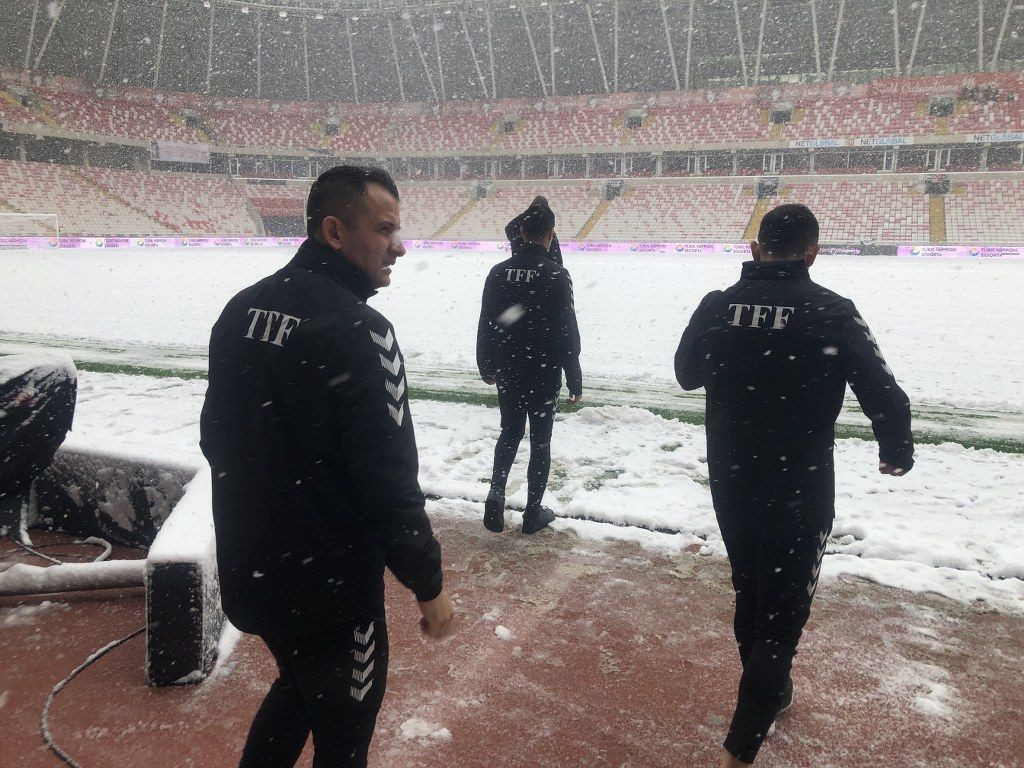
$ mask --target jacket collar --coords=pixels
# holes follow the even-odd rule
[[[365,301],[376,293],[365,273],[341,254],[328,246],[308,237],[301,245],[297,253],[289,263],[287,267],[303,269],[316,273],[349,290],[361,301]]]
[[[526,260],[532,264],[544,259],[552,259],[551,253],[540,245],[528,242],[523,242],[513,254],[513,258]]]
[[[748,261],[743,263],[741,277],[743,279],[765,280],[810,279],[808,268],[804,261],[799,260],[791,261]]]

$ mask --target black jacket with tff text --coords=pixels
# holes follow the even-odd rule
[[[209,387],[201,418],[201,447],[211,466],[218,567],[225,613],[240,630],[261,634],[298,635],[345,623],[358,616],[383,616],[383,570],[386,565],[420,600],[431,600],[441,592],[440,547],[433,536],[418,479],[418,456],[408,401],[404,362],[392,325],[364,302],[374,293],[364,273],[330,248],[308,239],[288,265],[231,298],[211,331]]]
[[[848,382],[870,422],[879,446],[879,460],[908,471],[914,464],[909,401],[883,357],[874,336],[852,302],[813,282],[803,261],[744,262],[740,281],[723,291],[713,291],[703,298],[684,332],[675,357],[675,374],[683,389],[705,388],[709,470],[713,492],[724,498],[727,486],[742,495],[786,487],[794,494],[809,494],[809,485],[821,489],[813,502],[822,514],[829,514],[833,485],[831,457],[836,424]]]

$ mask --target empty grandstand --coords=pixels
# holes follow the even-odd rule
[[[0,31],[0,213],[60,213],[62,235],[206,235],[302,234],[302,206],[310,177],[339,162],[384,164],[402,184],[404,232],[414,239],[498,240],[510,214],[540,191],[560,207],[560,234],[567,239],[611,241],[737,240],[749,235],[771,203],[798,199],[823,212],[826,239],[834,243],[1010,245],[1023,243],[1021,185],[1024,174],[1024,6],[1009,0],[956,3],[868,0],[854,7],[843,0],[717,0],[467,3],[439,0],[275,0],[123,0],[115,4],[70,0],[59,3],[3,3],[8,21]],[[30,220],[0,217],[0,234],[23,234]]]

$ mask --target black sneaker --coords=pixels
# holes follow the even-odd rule
[[[484,524],[486,529],[492,532],[499,533],[504,530],[504,509],[505,499],[504,492],[492,488],[485,502],[485,507]]]
[[[538,506],[533,508],[528,508],[523,515],[523,533],[528,534],[533,534],[547,527],[557,516],[548,508],[543,506]]]
[[[785,712],[792,706],[793,700],[793,684],[791,679],[789,679],[786,687],[782,695],[778,714],[781,714]]]

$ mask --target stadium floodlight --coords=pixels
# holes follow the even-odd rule
[[[51,237],[59,239],[60,234],[58,214],[50,213],[10,213],[0,212],[0,237]]]

